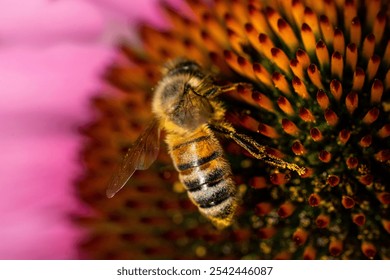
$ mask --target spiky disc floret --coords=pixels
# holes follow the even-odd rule
[[[388,178],[390,167],[390,126],[389,109],[390,71],[389,8],[387,2],[378,0],[258,1],[215,0],[210,6],[199,0],[186,0],[191,10],[185,17],[167,5],[162,5],[172,25],[167,31],[144,25],[139,31],[144,47],[139,52],[125,43],[119,47],[121,59],[107,71],[106,78],[110,86],[108,91],[116,93],[97,98],[94,103],[100,113],[98,120],[84,131],[90,140],[83,153],[88,173],[79,183],[80,197],[100,213],[89,220],[92,237],[83,247],[99,258],[300,258],[308,259],[321,258],[359,259],[364,258],[390,258],[390,188]],[[215,73],[219,82],[241,82],[242,86],[224,98],[229,113],[227,117],[234,125],[270,147],[270,152],[307,168],[307,172],[302,176],[273,168],[253,159],[231,142],[224,145],[244,199],[235,224],[225,232],[218,232],[205,222],[188,202],[171,168],[160,167],[169,160],[164,153],[152,171],[137,176],[130,186],[113,200],[103,199],[104,189],[114,165],[151,116],[148,109],[152,88],[160,76],[159,65],[175,57],[186,57],[195,60]],[[180,193],[175,195],[168,186]],[[152,241],[144,243],[143,236]]]

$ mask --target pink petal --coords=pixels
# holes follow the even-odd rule
[[[21,49],[3,49],[0,53],[0,83],[2,91],[0,105],[0,151],[2,160],[0,164],[0,184],[1,188],[0,207],[0,259],[53,259],[76,258],[77,245],[81,232],[70,224],[68,213],[79,210],[80,206],[73,194],[73,181],[76,177],[80,168],[77,162],[77,152],[81,143],[75,128],[88,119],[89,113],[88,99],[99,87],[99,75],[112,58],[111,48],[67,44],[40,51],[29,51]]]
[[[130,26],[139,21],[140,20],[146,20],[156,25],[165,24],[164,19],[160,16],[162,15],[158,6],[161,1],[159,0],[148,0],[133,2],[128,1],[124,0],[90,0],[101,6],[103,10],[118,17],[119,16],[126,18]]]
[[[139,22],[145,22],[154,26],[161,28],[167,27],[169,24],[160,6],[161,0],[147,0],[131,2],[127,0],[89,0],[99,5],[104,12],[105,16],[112,25],[126,27],[126,29],[130,30],[130,34],[134,34]],[[180,0],[166,0],[164,1],[179,10],[180,12],[185,13],[189,11],[188,7],[184,1]],[[118,34],[123,35],[123,32]]]
[[[21,112],[31,111],[40,112],[47,110],[63,116],[75,120],[77,116],[82,116],[87,108],[91,91],[99,89],[101,73],[110,60],[109,56],[113,50],[109,47],[90,45],[67,44],[55,46],[42,51],[19,48],[3,48],[0,54],[0,83],[2,90],[2,99],[0,106],[0,112],[14,111]]]
[[[134,18],[145,18],[162,26],[164,21],[156,13],[156,0],[133,2],[117,0],[76,0],[72,1],[28,0],[17,6],[13,0],[3,0],[0,12],[0,36],[1,40],[0,53],[0,151],[1,155],[0,168],[0,186],[2,193],[0,197],[0,259],[60,259],[77,258],[77,245],[83,233],[71,223],[68,215],[73,212],[88,211],[82,207],[74,194],[73,182],[81,170],[77,158],[81,143],[75,127],[90,120],[89,99],[100,87],[100,74],[112,59],[113,53],[112,43],[118,40],[120,36],[131,37],[135,23]]]
[[[0,12],[0,36],[2,44],[29,43],[45,43],[56,42],[68,39],[86,41],[94,40],[98,36],[100,36],[103,25],[101,13],[99,9],[94,5],[85,0],[73,1],[28,0],[18,4],[13,0],[2,0]]]

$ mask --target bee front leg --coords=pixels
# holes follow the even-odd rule
[[[219,87],[220,91],[222,92],[226,92],[234,90],[236,90],[240,87],[248,88],[252,89],[253,87],[253,85],[249,83],[241,82],[237,83],[235,83],[222,86]]]
[[[243,82],[239,83],[235,83],[222,86],[215,86],[206,94],[207,98],[211,99],[215,98],[221,94],[225,93],[230,91],[237,90],[241,87],[245,88],[249,88],[251,89],[253,88],[252,84],[248,83],[244,83]]]
[[[305,174],[306,168],[298,166],[298,165],[291,163],[285,161],[268,153],[267,151],[267,147],[258,143],[253,139],[245,134],[237,133],[233,127],[229,123],[215,124],[214,123],[209,125],[212,130],[225,136],[230,138],[246,150],[253,156],[258,159],[265,161],[266,163],[280,168],[294,171],[301,175]]]

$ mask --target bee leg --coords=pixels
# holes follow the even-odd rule
[[[221,92],[227,92],[233,90],[237,90],[237,89],[239,86],[253,88],[252,84],[243,82],[238,82],[240,83],[235,83],[226,85],[224,86],[220,86],[219,88]]]
[[[271,165],[284,169],[295,171],[300,175],[302,175],[306,172],[306,168],[298,166],[298,165],[291,163],[285,161],[268,153],[267,151],[267,147],[258,143],[253,139],[245,134],[237,133],[231,125],[227,123],[221,124],[210,124],[210,128],[215,132],[220,133],[233,140],[239,145],[245,149],[253,156],[258,159],[260,159]]]
[[[212,99],[224,93],[235,90],[240,86],[242,87],[246,87],[252,89],[252,84],[240,82],[241,83],[235,83],[222,86],[216,86],[211,90],[207,93],[207,98]]]

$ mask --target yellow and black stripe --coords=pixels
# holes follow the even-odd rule
[[[167,135],[167,141],[172,159],[177,170],[181,181],[187,189],[189,197],[198,207],[201,213],[210,219],[217,227],[224,227],[230,224],[233,217],[237,202],[236,195],[236,188],[231,176],[231,171],[230,166],[223,156],[223,151],[219,142],[207,126],[203,126],[194,133],[185,137],[180,137],[170,134]]]

